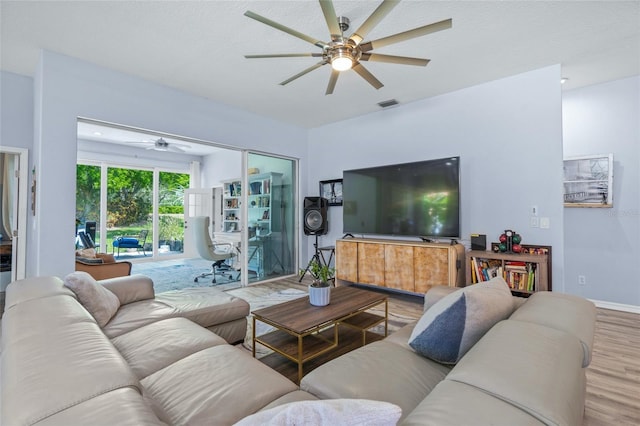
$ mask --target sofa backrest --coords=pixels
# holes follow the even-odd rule
[[[2,425],[29,425],[37,423],[70,408],[122,388],[134,389],[141,399],[141,386],[129,366],[100,329],[93,318],[77,301],[74,295],[63,286],[62,280],[53,276],[12,282],[7,289],[7,305],[2,322],[2,372],[1,381]]]

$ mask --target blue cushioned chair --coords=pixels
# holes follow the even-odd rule
[[[149,230],[142,230],[138,236],[122,236],[115,238],[112,244],[113,248],[114,255],[117,247],[117,258],[119,255],[120,249],[137,249],[138,252],[142,251],[143,255],[146,256],[145,248],[144,247]]]

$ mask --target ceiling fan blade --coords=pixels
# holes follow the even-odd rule
[[[374,87],[374,88],[379,89],[384,86],[383,84],[359,63],[356,63],[352,69],[356,72]]]
[[[327,64],[327,62],[323,60],[295,75],[284,81],[279,84],[281,85],[285,85],[306,74],[326,64]]]
[[[448,29],[452,27],[452,19],[448,19],[420,27],[400,33],[372,41],[360,44],[362,51],[365,52],[414,38],[422,36],[439,31]]]
[[[332,69],[329,82],[326,90],[325,95],[329,95],[333,93],[336,83],[340,73],[339,71]]]
[[[272,27],[279,30],[301,39],[315,45],[321,48],[325,48],[327,44],[321,41],[299,32],[276,22],[250,11],[247,11],[243,14],[248,17],[263,23]]]
[[[169,145],[166,150],[170,152],[183,153],[185,152],[185,150],[181,148],[175,146]]]
[[[408,65],[422,66],[426,66],[430,61],[430,59],[415,58],[409,57],[388,55],[371,53],[363,53],[360,58],[361,61],[381,62]]]
[[[289,54],[272,54],[250,55],[245,55],[245,58],[251,59],[260,58],[276,58],[299,57],[321,57],[324,55],[321,53],[293,53]]]
[[[342,32],[338,24],[338,20],[333,4],[332,0],[319,0],[324,16],[328,26],[329,31],[331,35],[331,40],[336,41],[342,37]]]
[[[399,0],[384,0],[378,7],[365,21],[351,36],[350,38],[356,45],[360,44],[371,30],[399,3]]]

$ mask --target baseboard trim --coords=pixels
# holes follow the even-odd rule
[[[640,306],[630,305],[604,301],[595,300],[589,299],[597,306],[595,307],[601,308],[632,313],[640,314]]]

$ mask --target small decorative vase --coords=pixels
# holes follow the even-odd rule
[[[311,305],[318,306],[327,306],[330,302],[330,287],[328,283],[323,283],[318,281],[309,285],[309,300]]]

